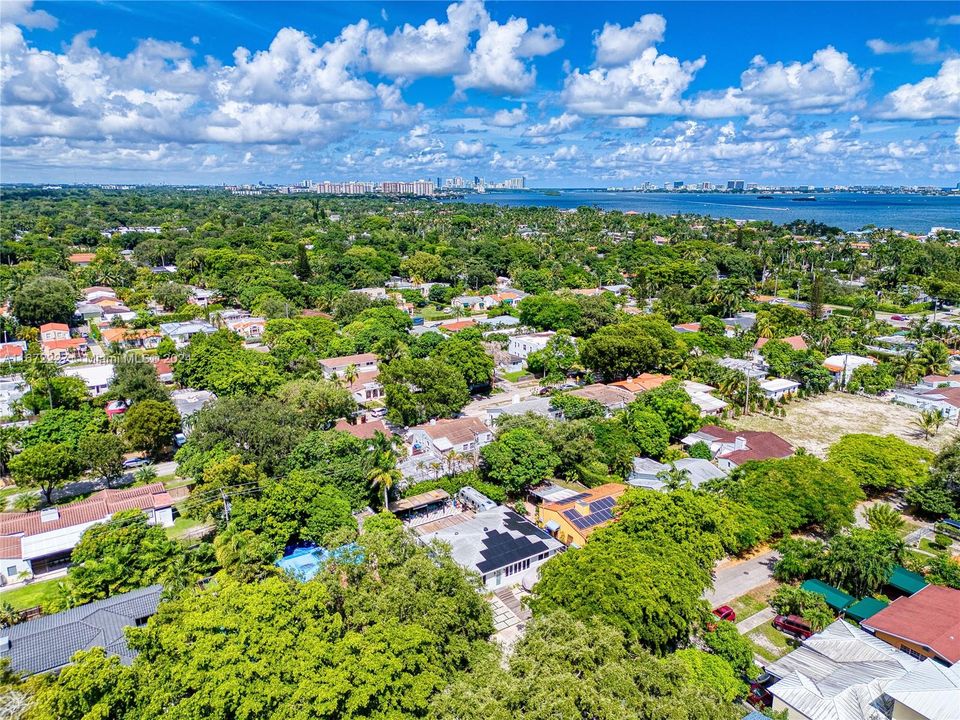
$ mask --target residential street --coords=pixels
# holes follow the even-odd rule
[[[765,553],[744,561],[727,564],[721,563],[715,571],[714,590],[704,595],[712,607],[725,604],[757,587],[765,584],[771,580],[773,567],[779,556],[773,549]]]

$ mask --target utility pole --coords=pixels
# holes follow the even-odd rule
[[[744,410],[744,414],[748,414],[749,410],[749,401],[750,379],[750,372],[745,373],[746,377],[746,389]]]
[[[225,522],[229,523],[229,519],[230,511],[226,493],[221,487],[220,492],[223,504],[225,516]]]

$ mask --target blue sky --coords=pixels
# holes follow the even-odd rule
[[[533,186],[602,186],[666,180],[833,184],[862,183],[955,185],[960,179],[960,16],[956,3],[622,2],[293,3],[273,2],[40,2],[1,0],[0,157],[4,182],[226,182],[425,178],[480,175],[492,181],[523,174]]]

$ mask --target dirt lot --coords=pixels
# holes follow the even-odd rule
[[[891,434],[936,452],[960,434],[954,423],[946,424],[936,437],[926,441],[914,430],[913,421],[919,416],[916,410],[878,399],[839,393],[829,393],[818,397],[791,403],[786,406],[786,418],[774,418],[759,414],[741,417],[732,422],[734,427],[747,430],[773,431],[797,447],[805,447],[808,452],[825,458],[827,448],[844,434],[865,433],[880,435]]]

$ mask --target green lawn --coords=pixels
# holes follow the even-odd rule
[[[775,661],[798,646],[798,642],[780,632],[769,623],[763,624],[745,635],[758,655],[771,662]]]
[[[511,382],[517,382],[522,378],[531,374],[525,370],[519,370],[513,372],[505,373],[501,373],[500,376],[504,379]]]
[[[748,618],[767,607],[767,603],[760,599],[749,594],[734,599],[729,604],[736,613],[738,622]]]
[[[21,610],[44,605],[57,596],[59,582],[66,582],[65,578],[54,578],[49,580],[34,582],[17,588],[0,593],[0,601],[10,604],[14,609]]]
[[[184,516],[180,516],[175,521],[173,526],[164,528],[168,538],[173,539],[178,539],[188,532],[205,524],[203,521],[190,518]]]
[[[427,306],[417,311],[417,314],[421,315],[426,321],[430,321],[451,319],[455,316],[451,314],[442,312],[434,306]]]

